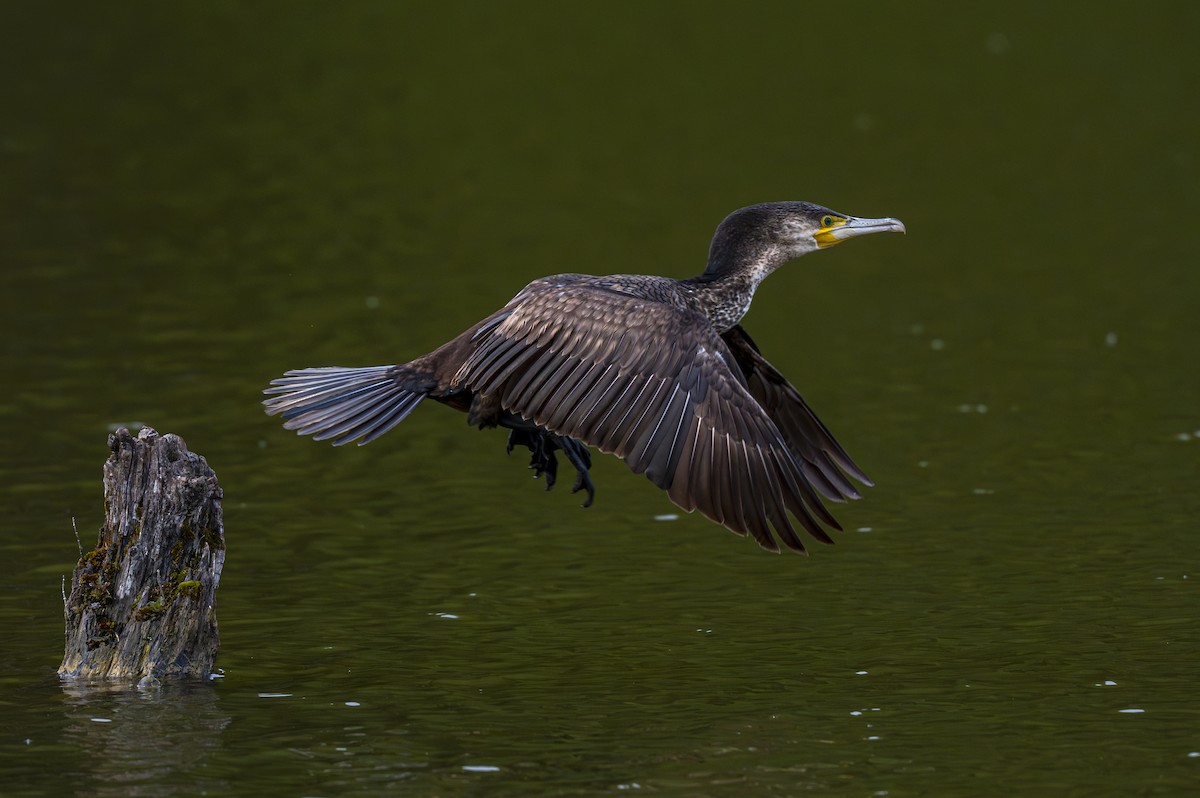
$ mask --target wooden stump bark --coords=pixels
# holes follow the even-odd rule
[[[65,605],[66,636],[65,655],[58,672],[63,677],[155,680],[167,675],[209,677],[219,645],[214,599],[225,556],[220,489],[216,476],[203,457],[190,451],[178,435],[161,435],[148,427],[141,429],[136,438],[124,427],[109,435],[110,455],[104,466],[105,517],[96,548],[81,557],[73,573],[71,590]]]

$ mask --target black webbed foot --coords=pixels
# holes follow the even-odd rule
[[[546,490],[550,491],[556,483],[558,462],[554,452],[551,450],[534,455],[531,459],[529,467],[535,470],[534,478],[541,478],[544,474],[546,481]]]
[[[551,490],[556,483],[558,465],[553,443],[547,440],[548,436],[540,431],[523,429],[512,429],[509,434],[507,444],[507,451],[510,455],[515,445],[522,445],[529,449],[531,453],[529,468],[535,471],[534,479],[546,477],[546,491]]]

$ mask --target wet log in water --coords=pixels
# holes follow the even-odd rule
[[[170,675],[209,676],[219,646],[214,601],[225,554],[221,507],[221,491],[215,474],[203,457],[188,450],[183,440],[174,434],[159,435],[151,428],[142,428],[136,438],[124,427],[109,436],[110,455],[104,466],[105,519],[96,549],[83,555],[73,572],[72,585],[65,606],[66,632],[65,655],[58,674],[70,678],[123,678],[152,680]]]

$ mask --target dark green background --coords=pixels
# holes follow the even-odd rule
[[[0,2],[0,366],[6,387],[1,398],[0,771],[4,795],[586,795],[1003,795],[1190,794],[1200,783],[1198,462],[1200,458],[1200,178],[1200,5],[1186,4],[965,7],[948,4],[571,4],[319,3],[65,4]],[[425,407],[372,447],[336,449],[297,438],[260,412],[261,387],[287,367],[401,362],[429,350],[502,304],[528,280],[554,272],[697,274],[715,224],[737,206],[780,198],[813,200],[850,214],[903,218],[910,235],[874,237],[795,263],[767,281],[746,323],[770,359],[792,378],[879,487],[837,513],[848,530],[810,559],[768,555],[699,517],[655,521],[676,508],[611,457],[596,463],[597,505],[585,512],[564,489],[545,495],[497,433],[477,434],[444,407]],[[216,469],[224,488],[228,558],[218,597],[224,680],[147,695],[60,686],[60,579],[77,557],[72,518],[87,546],[100,522],[100,468],[110,427],[141,422],[180,435]]]

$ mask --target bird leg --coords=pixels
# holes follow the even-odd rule
[[[577,471],[577,477],[571,490],[572,494],[586,489],[587,498],[581,507],[589,507],[593,503],[595,495],[595,488],[590,476],[589,469],[591,465],[590,451],[587,446],[572,438],[566,437],[554,436],[568,459]]]
[[[544,475],[546,479],[546,489],[550,490],[556,483],[558,465],[555,450],[561,450],[578,472],[571,493],[586,490],[587,498],[582,507],[590,507],[594,500],[595,488],[589,474],[591,463],[590,450],[582,443],[572,438],[556,435],[541,428],[522,426],[511,426],[507,442],[507,451],[510,455],[515,446],[522,445],[529,449],[532,454],[529,467],[535,471],[534,477],[539,478]]]

